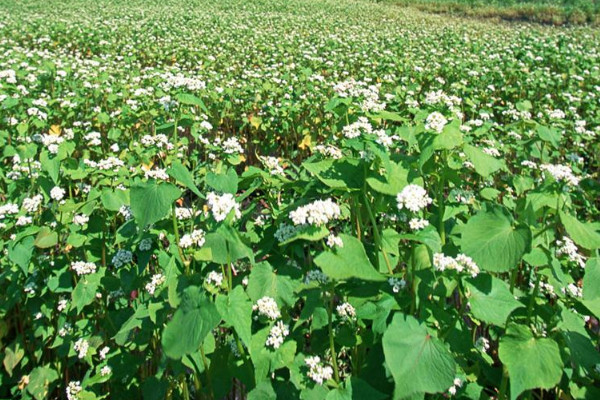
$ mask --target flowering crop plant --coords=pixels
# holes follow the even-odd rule
[[[77,0],[61,2],[5,0],[0,7],[0,398],[29,399],[446,399],[599,399],[600,391],[600,31],[590,27],[564,28],[489,22],[431,15],[394,5],[350,0],[131,0]]]

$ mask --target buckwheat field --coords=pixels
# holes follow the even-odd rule
[[[437,16],[394,4],[344,0],[148,0],[78,0],[63,2],[5,0],[0,3],[0,387],[0,399],[98,399],[370,399],[600,399],[600,30],[588,26],[560,27]]]

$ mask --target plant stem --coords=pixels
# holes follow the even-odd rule
[[[381,237],[378,229],[377,224],[371,209],[367,195],[363,193],[366,209],[373,228],[373,232],[376,244],[376,246],[382,253],[389,273],[393,275],[393,271],[388,257],[383,247]],[[379,261],[377,256],[376,260],[378,265]]]
[[[332,292],[329,302],[328,313],[328,328],[330,349],[331,353],[332,361],[334,372],[334,378],[335,382],[339,382],[339,374],[336,354],[334,340],[332,323],[333,305],[334,296]]]

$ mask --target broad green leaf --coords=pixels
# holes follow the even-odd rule
[[[52,384],[58,380],[58,373],[52,368],[43,366],[45,367],[36,367],[29,375],[29,382],[26,387],[27,391],[37,400],[42,400],[47,398],[55,384]]]
[[[182,104],[190,105],[194,105],[200,107],[204,112],[209,113],[209,111],[204,103],[201,99],[196,96],[195,96],[191,94],[181,93],[176,96],[176,97],[178,101]]]
[[[592,225],[588,223],[582,223],[577,218],[565,213],[561,212],[560,217],[561,221],[565,228],[570,238],[578,245],[590,250],[600,248],[600,233],[594,229]]]
[[[473,164],[475,170],[480,176],[487,177],[502,168],[504,164],[502,160],[497,159],[494,157],[485,153],[481,150],[476,147],[469,145],[465,145],[463,149],[468,158]]]
[[[107,210],[114,211],[119,211],[123,205],[129,204],[129,191],[119,190],[120,189],[113,190],[109,188],[102,189],[101,200],[102,204]]]
[[[385,332],[382,341],[386,364],[393,377],[396,386],[395,391],[405,397],[418,393],[442,393],[452,386],[456,371],[456,364],[451,354],[444,344],[430,333],[425,326],[413,317],[396,313]]]
[[[200,346],[208,334],[218,325],[221,320],[218,310],[212,302],[205,297],[201,288],[194,286],[190,286],[184,290],[182,301],[179,308],[175,313],[171,321],[168,322],[164,330],[161,343],[165,353],[169,358],[178,359],[187,354],[194,353]]]
[[[380,193],[394,196],[400,192],[404,187],[408,185],[408,177],[409,171],[403,168],[398,164],[391,161],[384,177],[378,175],[367,178],[367,182],[372,189]]]
[[[171,177],[185,185],[189,189],[195,194],[200,197],[203,197],[195,183],[192,175],[186,167],[182,163],[178,161],[174,161],[171,165],[167,170],[167,172]]]
[[[298,283],[293,280],[289,277],[284,275],[280,275],[274,272],[272,266],[266,262],[261,262],[252,268],[249,278],[247,292],[253,302],[255,302],[262,297],[267,296],[274,298],[280,304],[285,303],[291,307],[295,302],[294,291]]]
[[[448,124],[443,130],[440,134],[436,135],[433,141],[433,145],[435,150],[445,149],[449,150],[457,147],[463,144],[463,135],[459,128],[456,124]]]
[[[78,314],[86,306],[90,304],[95,300],[102,275],[99,271],[96,273],[82,276],[76,286],[71,295],[72,297],[71,309],[76,308]]]
[[[353,278],[372,281],[382,281],[387,279],[377,271],[370,261],[361,242],[357,238],[344,234],[339,235],[343,242],[343,247],[335,247],[334,249],[325,251],[315,258],[314,263],[321,268],[323,272],[331,278],[337,280],[345,280]]]
[[[219,173],[209,172],[206,176],[206,184],[218,192],[223,193],[228,193],[235,194],[238,189],[238,176],[233,168],[229,168],[225,173]]]
[[[469,219],[462,232],[461,247],[463,252],[474,259],[480,268],[494,272],[504,272],[516,267],[523,255],[530,251],[532,238],[530,229],[525,226],[514,227],[511,219],[504,210],[497,208],[487,211],[481,211]]]
[[[226,296],[224,295],[219,295],[216,300],[216,307],[225,322],[232,326],[240,338],[246,346],[249,346],[251,341],[252,309],[252,304],[242,287],[238,285]]]
[[[12,376],[13,370],[20,362],[23,358],[25,354],[24,349],[20,347],[19,342],[15,342],[12,346],[5,347],[5,356],[4,354],[3,364],[9,376]]]
[[[173,202],[179,198],[181,194],[180,190],[172,184],[168,183],[158,183],[150,180],[150,182],[138,183],[132,186],[130,195],[131,201],[131,210],[137,224],[140,228],[144,228],[148,225],[155,223],[165,217],[171,210]]]
[[[338,160],[328,160],[312,163],[306,162],[302,164],[304,168],[316,176],[324,184],[334,189],[348,190],[355,189],[359,189],[363,187],[364,177],[364,172],[360,165],[360,160],[348,158]]]
[[[8,256],[9,260],[19,266],[26,275],[28,270],[30,260],[32,256],[34,245],[34,238],[31,236],[27,236],[21,240],[17,240],[13,241],[8,244]]]
[[[510,324],[505,335],[501,338],[499,346],[499,358],[506,366],[509,374],[511,399],[515,400],[525,390],[537,388],[551,389],[561,380],[563,365],[558,345],[555,341],[549,338],[535,338],[529,328],[522,325]]]
[[[559,148],[560,146],[561,133],[554,128],[548,127],[542,125],[538,125],[536,130],[538,137],[544,141],[548,142],[552,144],[554,148]]]
[[[600,258],[592,258],[587,261],[583,281],[583,303],[596,317],[600,318]]]
[[[467,291],[467,297],[470,305],[471,311],[477,319],[499,326],[504,326],[509,315],[517,308],[523,306],[510,292],[505,282],[490,275],[486,274],[480,274],[475,278],[464,281]]]
[[[49,248],[55,246],[58,242],[58,236],[57,232],[53,231],[47,227],[42,227],[35,238],[34,245],[39,248]]]

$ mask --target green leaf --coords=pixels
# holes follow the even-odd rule
[[[547,127],[542,125],[538,125],[536,130],[538,137],[544,141],[548,142],[552,144],[554,148],[560,148],[560,142],[561,136],[560,132],[553,128]]]
[[[459,128],[456,124],[448,124],[443,130],[440,134],[436,135],[433,141],[433,146],[435,150],[446,149],[450,150],[463,144],[463,135]]]
[[[583,303],[596,317],[600,318],[600,258],[592,258],[587,261],[585,269],[585,274],[583,280]]]
[[[570,238],[577,244],[587,249],[592,250],[600,248],[600,234],[594,228],[592,224],[580,222],[577,218],[565,213],[560,212],[560,218]]]
[[[276,274],[270,264],[266,262],[261,262],[252,268],[249,278],[247,292],[253,302],[255,302],[262,297],[267,296],[274,298],[279,303],[285,303],[291,306],[295,303],[294,291],[298,283],[289,277]]]
[[[165,353],[169,358],[178,359],[187,354],[191,354],[198,350],[208,334],[218,325],[221,320],[218,310],[212,302],[208,300],[202,292],[201,288],[194,286],[190,286],[184,290],[180,307],[175,313],[171,321],[168,322],[163,332],[162,341],[162,346]]]
[[[367,182],[371,188],[380,193],[394,196],[400,192],[404,187],[408,185],[408,177],[409,171],[403,168],[398,163],[390,162],[386,170],[386,173],[384,177],[378,175],[367,178]]]
[[[513,227],[512,220],[502,208],[495,208],[488,211],[481,211],[469,219],[462,232],[461,247],[463,252],[474,259],[480,268],[494,272],[504,272],[516,267],[523,255],[530,251],[532,238],[530,229],[525,226]]]
[[[8,244],[8,256],[9,260],[19,266],[24,273],[27,274],[30,260],[32,256],[34,245],[34,239],[32,236],[28,236],[19,241],[13,241]]]
[[[467,296],[473,315],[479,320],[499,326],[504,326],[509,315],[517,308],[523,306],[520,302],[516,300],[509,290],[505,282],[487,274],[479,274],[476,278],[470,279],[465,282],[467,291]]]
[[[515,400],[525,390],[537,388],[551,389],[561,380],[563,366],[558,345],[554,340],[547,338],[535,338],[529,328],[521,325],[511,324],[508,328],[506,334],[501,338],[499,346],[499,357],[509,371],[511,399]]]
[[[453,385],[456,371],[456,364],[450,352],[440,340],[430,334],[424,325],[413,317],[397,313],[383,335],[382,343],[386,363],[393,377],[396,386],[395,391],[405,397],[418,393],[435,393],[444,392]]]
[[[252,304],[242,287],[238,285],[226,296],[224,295],[219,295],[216,300],[216,306],[224,321],[232,326],[240,338],[246,346],[249,346],[251,341],[252,309]]]
[[[313,163],[306,162],[302,164],[304,168],[313,174],[324,184],[332,188],[344,190],[359,189],[363,187],[364,177],[364,173],[360,165],[360,160],[356,159],[345,158],[340,160],[332,160],[330,159]]]
[[[204,103],[201,99],[196,96],[190,94],[182,93],[181,93],[176,96],[177,101],[181,103],[182,104],[190,105],[194,105],[200,107],[205,113],[209,113],[209,111]]]
[[[209,172],[206,176],[206,184],[218,192],[235,194],[238,189],[238,176],[233,168],[230,168],[224,173],[217,174],[213,172]]]
[[[107,210],[114,211],[119,211],[122,206],[129,203],[129,191],[119,190],[120,189],[113,190],[109,188],[102,189],[101,200],[102,204]]]
[[[13,370],[20,362],[23,358],[25,354],[24,349],[20,347],[20,345],[17,341],[13,345],[5,348],[5,355],[3,360],[3,364],[5,368],[8,373],[8,375],[12,377]]]
[[[339,235],[343,242],[343,247],[337,247],[332,250],[323,252],[314,259],[315,264],[321,268],[323,272],[333,279],[340,280],[345,280],[354,278],[372,281],[382,281],[387,279],[377,271],[370,261],[361,242],[357,238],[344,234]]]
[[[58,242],[58,234],[47,227],[42,227],[35,238],[34,245],[39,248],[49,248],[55,246]]]
[[[37,367],[29,374],[29,382],[26,387],[28,392],[37,400],[42,400],[47,398],[51,391],[54,382],[58,380],[58,374],[54,369],[47,367]]]
[[[72,297],[71,309],[76,308],[78,314],[86,306],[90,304],[95,300],[99,285],[102,277],[99,271],[98,273],[91,274],[82,276],[71,295]]]
[[[195,183],[192,175],[189,171],[183,164],[178,161],[174,161],[171,165],[167,170],[167,172],[170,176],[183,184],[195,194],[200,197],[203,197]]]
[[[488,177],[489,176],[503,167],[504,163],[503,161],[496,158],[485,153],[481,150],[476,147],[469,145],[465,145],[463,149],[468,158],[473,164],[475,171],[480,175],[484,177]]]
[[[172,184],[168,183],[164,183],[160,184],[153,181],[135,184],[131,188],[131,210],[137,224],[140,228],[144,228],[148,225],[152,224],[162,219],[170,212],[173,202],[179,198],[181,194],[180,190]]]
[[[58,157],[50,158],[47,151],[43,151],[40,155],[40,162],[42,167],[48,174],[54,183],[57,184],[59,176],[60,164]]]

